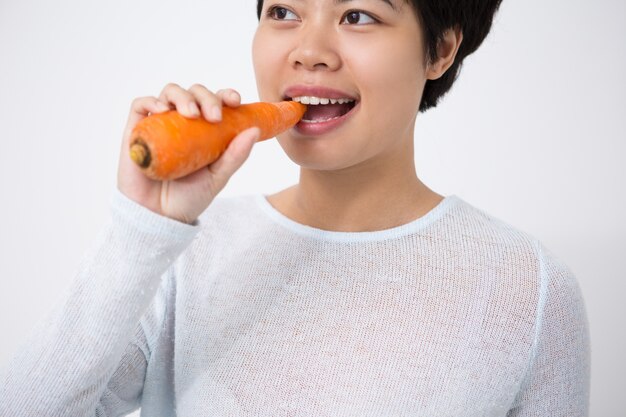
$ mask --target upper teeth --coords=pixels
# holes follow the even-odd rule
[[[320,104],[324,105],[329,104],[342,104],[355,101],[349,98],[335,99],[323,98],[311,96],[300,96],[298,97],[293,97],[292,100],[293,101],[299,102],[303,104],[319,105]]]

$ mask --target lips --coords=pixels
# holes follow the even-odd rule
[[[297,133],[306,137],[320,136],[333,131],[348,121],[359,107],[360,99],[358,94],[329,87],[317,85],[294,85],[285,89],[283,93],[283,100],[289,100],[295,97],[312,96],[320,98],[335,99],[350,99],[354,101],[347,104],[337,105],[327,104],[309,105],[305,117],[294,128]],[[333,114],[327,114],[326,112],[336,112]],[[307,116],[312,119],[306,119]]]

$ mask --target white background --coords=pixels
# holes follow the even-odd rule
[[[586,302],[592,337],[592,416],[624,416],[623,397],[626,342],[623,319],[626,315],[624,261],[626,246],[625,147],[626,131],[626,24],[626,3],[620,0],[505,0],[486,43],[468,59],[454,88],[437,108],[417,117],[415,158],[419,177],[438,193],[456,195],[540,239],[576,273]],[[73,0],[0,0],[0,333],[0,367],[15,351],[18,344],[70,281],[81,256],[107,218],[109,201],[116,182],[117,156],[130,104],[134,97],[158,94],[166,83],[175,82],[186,88],[198,82],[214,90],[230,86],[241,92],[244,103],[258,100],[251,59],[251,41],[257,23],[254,0],[160,2],[152,0],[92,2]],[[298,168],[285,156],[275,139],[256,144],[248,161],[231,179],[221,195],[275,192],[298,181]]]

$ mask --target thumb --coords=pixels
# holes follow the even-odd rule
[[[228,180],[241,166],[248,157],[254,144],[259,138],[261,130],[257,127],[253,127],[243,131],[232,140],[223,154],[214,162],[208,166],[208,170],[214,177],[215,182],[225,185]]]

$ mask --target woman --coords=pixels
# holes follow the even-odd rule
[[[79,415],[118,416],[142,407],[142,415],[219,416],[583,416],[588,414],[589,376],[589,341],[585,308],[575,277],[539,241],[453,196],[444,197],[429,189],[416,175],[413,157],[413,134],[417,113],[433,107],[452,85],[465,56],[475,51],[487,34],[500,1],[290,0],[258,2],[259,24],[253,44],[253,61],[261,101],[296,100],[310,104],[302,122],[277,138],[288,156],[301,167],[299,183],[276,194],[215,198],[249,154],[259,132],[254,128],[240,134],[216,163],[181,180],[164,183],[147,180],[127,156],[129,133],[141,117],[174,108],[184,115],[218,122],[221,106],[239,106],[238,92],[228,89],[213,93],[199,83],[187,90],[170,83],[159,96],[134,100],[122,143],[117,194],[112,204],[112,220],[84,260],[72,288],[5,370],[0,380],[0,415]]]

